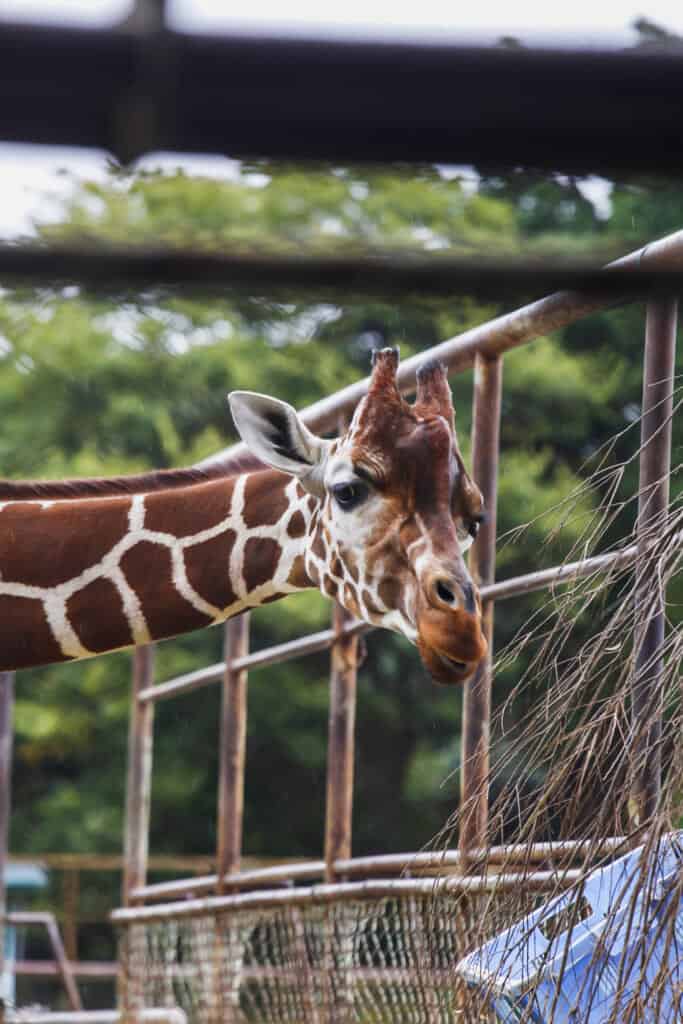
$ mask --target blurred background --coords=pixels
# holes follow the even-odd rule
[[[237,387],[270,393],[300,408],[367,374],[372,348],[398,344],[404,358],[521,304],[466,297],[380,301],[347,294],[233,291],[180,295],[163,288],[104,297],[70,288],[0,288],[0,473],[13,478],[117,474],[194,463],[236,440],[224,396]],[[612,179],[512,167],[298,165],[207,156],[148,155],[132,166],[117,166],[103,153],[0,144],[0,239],[55,242],[88,240],[193,247],[207,252],[352,253],[387,249],[486,257],[616,255],[683,226],[683,194],[677,181],[648,177]],[[644,310],[636,305],[589,318],[506,357],[499,488],[498,578],[555,564],[574,546],[599,495],[586,492],[567,518],[559,505],[591,470],[591,458],[610,437],[623,431],[610,458],[628,458],[638,446]],[[17,681],[11,851],[41,865],[44,854],[118,855],[121,851],[130,673],[130,655],[116,654],[83,663],[23,672]],[[409,644],[385,633],[372,633],[359,681],[353,855],[418,849],[431,840],[457,803],[461,693],[434,687]],[[647,16],[621,2],[540,12],[536,3],[488,4],[488,12],[428,2],[410,16],[380,3],[326,5],[326,25],[315,12],[252,1],[248,19],[228,16],[217,1],[179,0],[169,6],[172,23],[187,31],[227,31],[239,26],[344,34],[400,34],[409,39],[446,32],[467,41],[513,46],[542,42],[676,50],[683,44],[683,15],[679,3],[647,3]],[[328,662],[325,654],[250,673],[244,854],[267,859],[319,857],[324,817]],[[151,854],[209,858],[214,850],[219,688],[160,704],[156,718]],[[116,955],[105,913],[119,900],[120,876],[103,860],[106,869],[78,873],[53,868],[33,891],[32,904],[62,911],[65,894],[80,924],[67,935],[71,956],[109,961]],[[327,626],[331,609],[321,595],[307,593],[261,609],[252,617],[252,650]],[[4,1],[1,17],[103,26],[127,15],[125,3]],[[162,680],[221,659],[222,631],[208,630],[159,646],[157,677]],[[545,597],[531,594],[496,607],[496,647],[509,643]],[[452,379],[461,446],[468,460],[472,380],[469,372]],[[494,702],[502,702],[524,667],[519,658],[497,672]],[[112,1005],[112,982],[83,984],[87,1006]],[[25,981],[22,1001],[50,1002],[47,982]],[[605,548],[632,528],[627,510],[605,537]],[[634,465],[622,481],[625,496],[638,486]],[[674,465],[681,463],[681,424],[674,429]],[[680,617],[683,588],[671,608]],[[680,474],[672,479],[673,495],[681,493]]]

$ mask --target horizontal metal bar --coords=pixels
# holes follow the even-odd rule
[[[496,846],[483,850],[471,851],[467,864],[511,864],[517,862],[522,866],[554,859],[576,860],[591,855],[603,854],[623,846],[626,841],[623,837],[608,837],[598,843],[590,841],[565,841],[516,846]],[[341,876],[384,875],[415,871],[457,869],[463,864],[459,851],[432,851],[381,855],[335,860],[334,873]],[[224,875],[223,886],[237,889],[278,884],[284,885],[320,877],[325,873],[325,863],[322,859],[294,864],[287,864]],[[139,901],[163,899],[214,892],[220,879],[215,874],[193,877],[137,887],[131,894],[132,899]]]
[[[127,1024],[120,1010],[60,1011],[42,1011],[22,1008],[17,1014],[9,1012],[5,1015],[5,1024]],[[140,1010],[136,1015],[136,1021],[140,1024],[187,1024],[187,1017],[183,1010],[177,1008],[150,1008]]]
[[[35,863],[60,871],[113,871],[122,869],[124,862],[123,856],[116,854],[42,853],[38,855],[24,854],[12,854],[8,859],[9,864]],[[149,870],[167,872],[181,870],[210,870],[215,864],[215,856],[194,856],[150,855],[148,862]],[[272,862],[273,858],[246,858],[254,862]]]
[[[231,664],[234,670],[262,668],[328,649],[338,636],[331,628],[258,651],[233,660]],[[140,691],[138,698],[141,702],[163,700],[198,689],[210,683],[222,679],[226,666],[224,661],[181,676],[169,681],[146,688]],[[357,635],[373,628],[364,622],[354,622],[343,631],[343,635]]]
[[[481,588],[482,600],[504,600],[521,594],[568,583],[572,580],[634,563],[638,549],[634,545],[619,551],[606,553],[583,560],[567,563],[536,572],[513,577]],[[234,660],[233,665],[236,669],[259,668],[282,662],[330,648],[336,636],[333,630],[329,629],[258,651]],[[169,699],[195,690],[221,679],[225,670],[225,662],[220,662],[139,691],[139,701],[145,702]],[[365,622],[354,622],[344,630],[344,635],[359,635],[377,628]],[[676,538],[676,543],[683,543],[683,532]]]
[[[560,329],[608,306],[604,296],[570,291],[557,292],[472,328],[429,349],[429,356],[443,363],[451,375],[472,368],[477,352],[488,357],[504,354],[514,348]],[[323,433],[336,431],[340,418],[349,417],[367,391],[370,379],[366,377],[322,399],[301,411],[302,418],[310,429]],[[678,231],[648,244],[609,264],[609,270],[628,270],[638,267],[652,271],[665,270],[679,273],[683,272],[683,231]],[[404,393],[415,391],[416,373],[426,357],[423,352],[400,363],[397,382]],[[207,466],[247,453],[246,447],[241,442],[205,459],[198,465]],[[623,301],[634,296],[624,293]]]
[[[679,54],[647,51],[557,51],[322,38],[294,39],[241,35],[211,37],[160,31],[143,34],[4,23],[0,32],[0,53],[5,101],[0,109],[0,138],[17,141],[100,147],[126,159],[154,149],[305,159],[432,161],[536,166],[551,169],[677,171],[683,164],[682,140],[676,126],[683,99]]]
[[[0,279],[5,283],[66,285],[74,282],[100,292],[119,294],[161,285],[179,291],[225,292],[227,287],[257,290],[287,288],[323,290],[327,293],[398,296],[409,300],[411,295],[451,296],[461,294],[502,302],[569,288],[607,304],[653,292],[680,294],[681,276],[674,270],[629,266],[608,272],[595,261],[579,262],[557,258],[499,261],[443,255],[383,252],[364,255],[303,255],[299,252],[276,255],[213,253],[91,243],[63,244],[48,247],[34,245],[0,245]]]
[[[358,882],[323,884],[304,888],[242,893],[228,896],[181,900],[175,903],[154,905],[149,907],[123,908],[112,912],[111,919],[115,924],[144,923],[234,911],[361,900],[372,900],[405,896],[423,896],[450,893],[505,891],[526,887],[543,890],[577,881],[584,873],[580,870],[565,870],[560,873],[551,871],[474,876],[418,879],[369,880]]]
[[[116,961],[70,961],[71,972],[76,977],[92,979],[117,977],[119,966]],[[13,963],[13,971],[18,976],[43,977],[60,976],[60,970],[54,960],[18,960]]]
[[[544,570],[517,576],[482,587],[481,594],[483,600],[501,600],[527,593],[568,583],[576,579],[607,571],[611,569],[632,564],[636,560],[637,546],[633,545],[616,552],[612,552],[578,561],[567,563]]]
[[[54,914],[50,912],[13,911],[6,914],[4,919],[10,924],[16,926],[44,926],[54,922]]]
[[[595,856],[607,853],[624,846],[627,841],[624,837],[608,837],[601,841],[563,841],[518,845],[496,846],[480,850],[469,850],[466,859],[468,866],[477,863],[510,865],[518,862],[521,866],[555,859],[577,860],[589,855]],[[380,855],[337,860],[334,866],[336,873],[342,875],[369,875],[442,869],[456,869],[462,866],[464,860],[458,850]]]
[[[274,867],[226,874],[220,882],[226,888],[244,888],[274,885],[287,885],[294,882],[311,880],[324,875],[325,863],[322,859],[294,864],[278,865]],[[220,879],[216,872],[210,875],[186,878],[165,883],[150,884],[136,888],[130,896],[135,900],[158,899],[172,898],[190,893],[198,894],[216,891]]]
[[[167,699],[196,690],[210,683],[215,682],[221,679],[225,670],[225,663],[221,662],[182,675],[164,683],[158,684],[142,689],[138,695],[138,700],[142,703]]]
[[[638,545],[631,545],[620,550],[606,553],[586,559],[567,563],[544,570],[518,576],[494,583],[481,589],[482,600],[502,600],[522,594],[568,583],[575,579],[590,576],[596,573],[607,572],[634,564],[637,557]],[[675,546],[683,544],[683,530],[670,537],[670,545]]]

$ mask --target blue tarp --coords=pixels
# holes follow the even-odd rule
[[[498,1021],[507,1024],[521,1020],[542,1024],[601,1024],[635,1019],[640,1024],[681,1024],[683,1018],[683,832],[669,834],[653,849],[641,847],[590,874],[583,882],[517,923],[460,962],[458,971],[470,985],[483,994]]]
[[[23,888],[42,888],[46,886],[48,881],[48,873],[39,863],[25,863],[10,863],[5,866],[4,877],[5,884],[8,889]]]

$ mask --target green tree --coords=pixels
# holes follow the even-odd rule
[[[72,289],[6,291],[0,298],[0,465],[5,476],[57,476],[110,473],[190,463],[235,440],[224,395],[232,388],[249,387],[304,405],[367,372],[369,349],[377,344],[400,344],[404,354],[415,353],[503,310],[465,297],[384,302],[353,296],[252,295],[174,296],[162,291],[124,295],[116,303]],[[246,164],[235,181],[216,181],[179,174],[115,174],[107,184],[82,183],[65,207],[62,222],[39,229],[45,241],[73,238],[281,252],[404,246],[458,252],[586,251],[596,245],[622,250],[630,245],[635,218],[640,236],[674,229],[682,212],[672,191],[663,206],[649,183],[614,186],[611,218],[600,220],[575,179],[532,175],[484,176],[474,194],[457,178],[428,167],[405,172],[360,168],[276,167]],[[564,518],[563,505],[585,474],[584,461],[638,413],[643,312],[627,309],[591,318],[506,358],[502,432],[499,523],[503,537],[527,520],[532,525],[514,542],[500,545],[499,574],[529,571],[557,561],[580,537],[594,500],[584,495],[552,544],[546,539]],[[13,848],[23,852],[53,850],[120,850],[130,658],[118,653],[95,661],[22,673],[18,686]],[[456,801],[461,697],[430,685],[413,650],[391,635],[372,635],[360,686],[354,848],[357,853],[419,847],[437,831]],[[245,850],[253,854],[318,856],[322,837],[326,740],[326,659],[322,656],[254,673],[251,684]],[[215,689],[159,707],[151,846],[155,852],[208,852],[214,843],[218,695]],[[261,610],[254,616],[253,644],[256,648],[324,625],[330,612],[324,600],[312,592]],[[166,678],[220,658],[221,632],[214,629],[159,646],[158,677]],[[543,599],[532,597],[500,605],[495,622],[500,644],[510,640]],[[453,381],[461,437],[467,451],[471,417],[471,373]],[[504,694],[523,666],[521,661],[500,673],[497,693]],[[612,452],[615,461],[637,447],[631,430]]]

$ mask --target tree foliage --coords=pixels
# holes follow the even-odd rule
[[[367,373],[369,350],[378,344],[400,344],[405,356],[504,311],[458,295],[447,301],[384,302],[355,296],[253,295],[175,296],[162,291],[127,296],[118,303],[70,289],[5,291],[0,297],[0,465],[6,477],[50,477],[111,473],[194,462],[236,439],[224,395],[234,387],[264,391],[302,406]],[[614,185],[610,217],[599,217],[577,179],[524,172],[481,176],[477,188],[437,169],[308,168],[252,164],[225,181],[171,174],[113,174],[106,184],[79,182],[59,224],[39,227],[46,242],[69,237],[286,252],[409,246],[466,253],[628,249],[637,241],[676,229],[683,216],[683,199],[673,190],[641,182]],[[643,308],[630,307],[593,317],[513,353],[506,359],[500,470],[500,577],[553,564],[575,545],[599,495],[588,493],[567,504],[601,445],[639,416]],[[81,663],[25,672],[18,681],[12,849],[19,851],[120,851],[130,664],[125,653]],[[461,694],[432,686],[412,649],[397,637],[373,634],[359,686],[354,849],[357,854],[420,847],[437,830],[457,799]],[[328,666],[324,655],[251,674],[244,848],[249,854],[318,856],[321,848],[324,809]],[[151,850],[205,853],[215,846],[218,692],[215,688],[160,706],[157,714]],[[310,592],[263,609],[253,616],[253,648],[322,627],[328,621],[329,606]],[[159,646],[158,678],[165,678],[220,659],[221,630],[211,629]],[[508,642],[543,598],[537,596],[501,603],[495,612],[498,643]],[[453,380],[460,436],[467,452],[471,417],[471,373]],[[622,435],[609,457],[616,462],[636,451],[637,429]],[[505,694],[523,665],[511,663],[501,671],[494,700]],[[627,468],[624,491],[636,486],[635,467]],[[617,522],[606,542],[620,534]],[[680,463],[680,427],[675,440]]]

